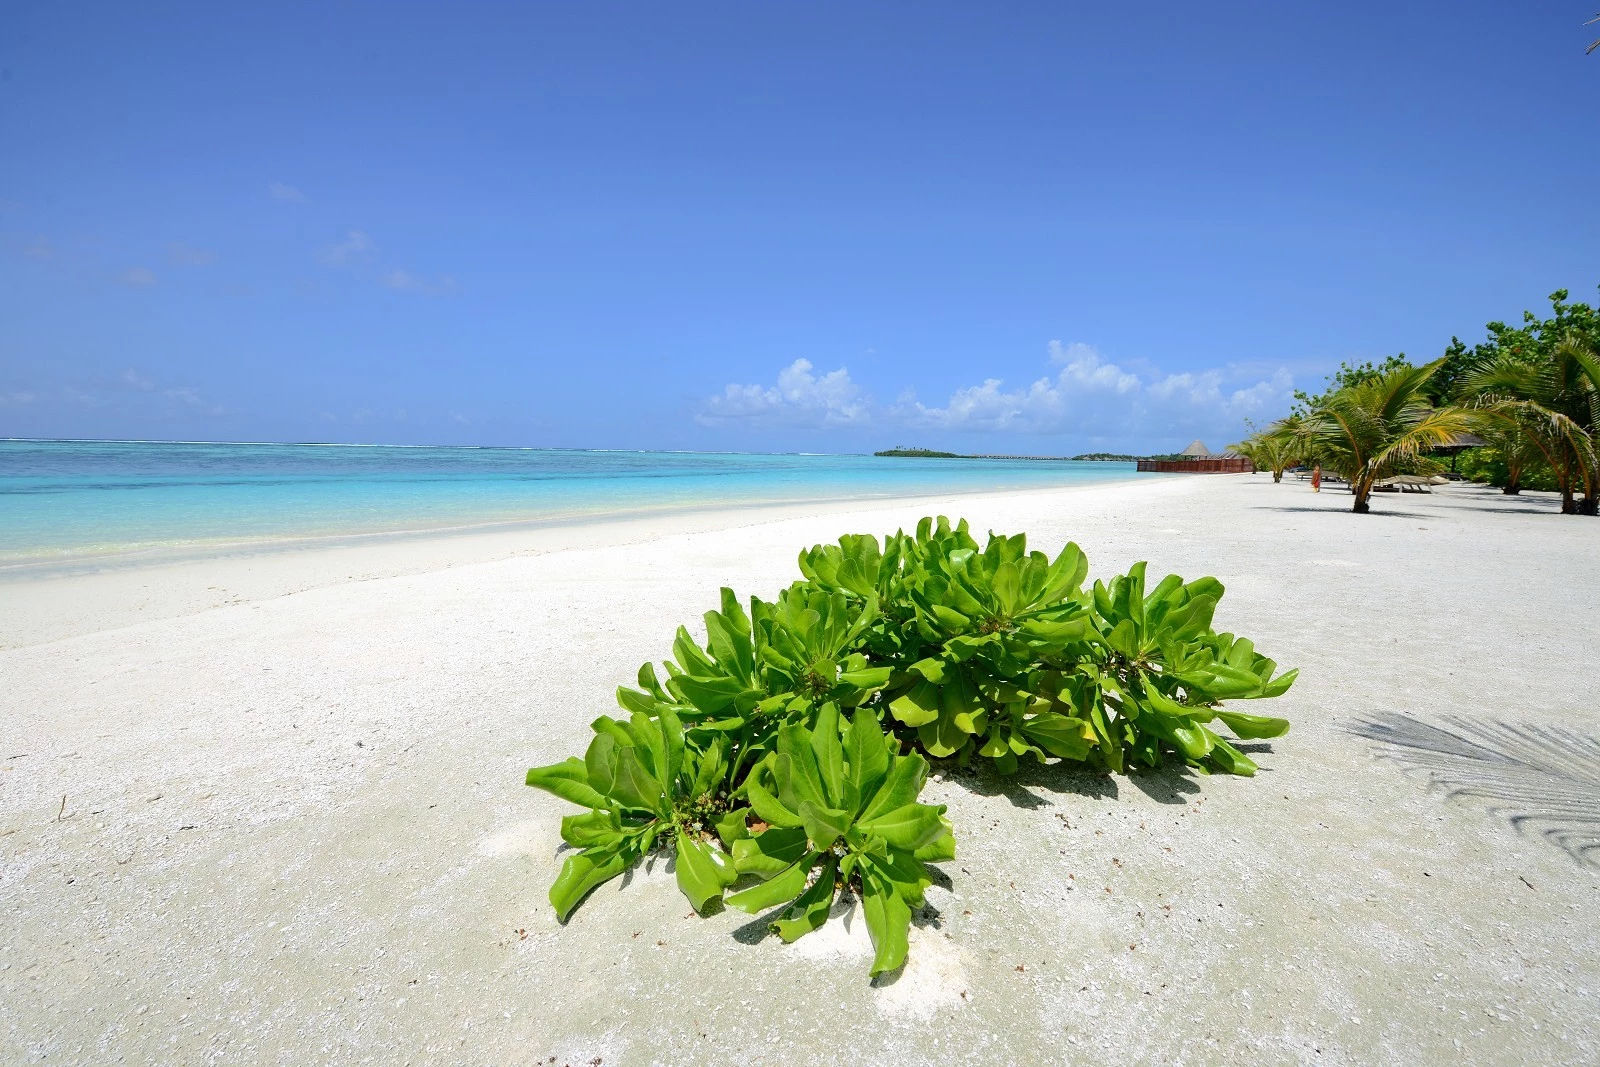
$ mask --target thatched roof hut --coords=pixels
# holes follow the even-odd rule
[[[1196,439],[1187,447],[1180,454],[1186,457],[1193,458],[1206,458],[1214,455],[1201,440]]]

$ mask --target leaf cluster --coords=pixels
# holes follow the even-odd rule
[[[954,858],[955,840],[943,806],[919,802],[931,758],[983,763],[1005,775],[1025,764],[1070,761],[1110,772],[1174,759],[1202,771],[1253,775],[1256,765],[1229,740],[1277,737],[1288,729],[1286,720],[1223,709],[1222,701],[1278,696],[1295,680],[1244,640],[1211,626],[1224,587],[1212,577],[1188,582],[1171,575],[1147,590],[1144,564],[1086,588],[1088,561],[1070,542],[1053,558],[1027,548],[1025,536],[991,536],[981,548],[965,524],[940,517],[884,538],[853,534],[799,553],[801,579],[768,602],[752,597],[747,607],[725,588],[718,609],[706,613],[703,644],[681,627],[660,673],[648,662],[616,696],[628,719],[600,717],[585,757],[529,770],[526,781],[589,810],[562,821],[562,838],[573,849],[549,895],[563,921],[589,891],[659,849],[673,853],[679,888],[701,913],[717,902],[771,916],[771,928],[788,942],[821,926],[840,893],[859,898],[875,948],[874,975],[903,965],[909,924],[931,878],[927,864]]]

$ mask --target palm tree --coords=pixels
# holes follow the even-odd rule
[[[1472,397],[1479,433],[1488,440],[1501,435],[1536,448],[1553,470],[1565,514],[1595,515],[1600,501],[1600,354],[1593,343],[1571,334],[1555,345],[1547,359],[1526,359],[1499,349],[1477,364],[1464,378],[1464,392]],[[1574,499],[1581,485],[1583,499]]]
[[[1302,461],[1302,446],[1293,433],[1300,420],[1300,416],[1289,416],[1265,430],[1253,434],[1244,441],[1229,446],[1231,450],[1249,459],[1256,467],[1270,470],[1275,483],[1280,483],[1285,469]]]
[[[1563,455],[1563,463],[1572,474],[1563,503],[1563,512],[1594,516],[1600,512],[1600,342],[1570,332],[1553,348],[1550,372],[1555,388],[1553,408],[1572,421],[1572,430],[1563,437],[1567,446]],[[1573,490],[1580,481],[1583,488],[1583,498],[1574,504],[1571,498]]]
[[[1548,458],[1534,427],[1530,426],[1527,419],[1513,417],[1507,420],[1489,418],[1477,426],[1477,432],[1484,442],[1505,465],[1507,473],[1506,483],[1501,489],[1506,496],[1520,494],[1524,473],[1532,466]]]
[[[1303,453],[1338,472],[1348,481],[1355,498],[1352,510],[1357,514],[1370,512],[1369,498],[1379,478],[1412,471],[1425,464],[1424,454],[1433,448],[1452,443],[1471,428],[1473,414],[1458,407],[1434,408],[1421,390],[1446,360],[1440,359],[1421,367],[1401,366],[1340,389],[1307,414],[1293,433]]]

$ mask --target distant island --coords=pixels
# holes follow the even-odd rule
[[[1108,461],[1133,462],[1142,459],[1165,460],[1175,460],[1185,458],[1179,454],[1167,454],[1143,456],[1124,454],[1092,453],[1069,456],[1005,455],[985,454],[962,454],[923,448],[898,447],[875,452],[873,456],[904,458],[944,458],[998,460],[1055,461]]]

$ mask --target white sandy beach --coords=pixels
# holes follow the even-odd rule
[[[1555,515],[1554,499],[1453,485],[1433,494],[1376,497],[1372,516],[1349,515],[1349,496],[1261,476],[1176,477],[1088,488],[775,511],[702,513],[621,524],[261,555],[0,585],[0,1062],[784,1064],[805,1062],[1574,1063],[1600,1060],[1599,746],[1592,664],[1600,639],[1600,523]],[[1229,588],[1217,621],[1303,674],[1291,693],[1259,709],[1291,718],[1295,728],[1259,754],[1254,780],[1165,772],[1101,779],[1046,768],[1009,781],[951,774],[923,797],[949,806],[959,845],[897,981],[871,985],[863,923],[835,924],[786,948],[737,911],[696,919],[661,866],[601,888],[561,927],[547,902],[565,804],[521,785],[525,768],[581,752],[613,689],[714,603],[719,585],[768,597],[796,576],[797,550],[846,532],[884,532],[942,511],[1053,550],[1073,538],[1101,577],[1148,558],[1152,574],[1217,575]],[[1494,745],[1496,723],[1517,726],[1522,745],[1553,750],[1543,770],[1504,763],[1488,797],[1446,797],[1410,750],[1356,733],[1361,723],[1399,713]],[[1589,737],[1587,752],[1562,756],[1565,733]]]

